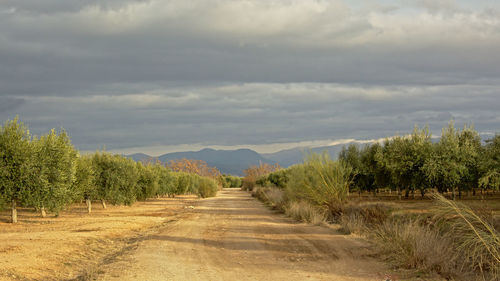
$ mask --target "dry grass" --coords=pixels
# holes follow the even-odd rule
[[[339,222],[341,226],[341,230],[347,234],[354,233],[361,234],[376,226],[384,223],[390,216],[392,211],[396,208],[394,204],[388,203],[366,202],[368,203],[351,203],[346,205],[343,209]]]
[[[305,201],[288,201],[285,193],[282,189],[274,187],[255,187],[252,193],[252,195],[265,203],[272,208],[284,212],[288,216],[298,221],[310,223],[315,225],[319,225],[325,223],[325,213],[320,209]]]
[[[397,267],[416,270],[420,272],[437,273],[446,278],[456,278],[466,280],[500,280],[500,240],[498,231],[495,227],[496,219],[492,211],[485,209],[475,211],[467,205],[446,199],[440,195],[434,195],[433,207],[422,213],[405,212],[401,210],[394,212],[394,208],[385,204],[361,203],[356,204],[352,203],[345,207],[341,219],[342,230],[347,233],[359,233],[371,237],[387,260]]]
[[[471,208],[463,204],[445,199],[442,195],[437,194],[434,196],[437,206],[434,210],[434,219],[439,230],[443,233],[448,233],[453,234],[454,249],[461,257],[459,266],[462,271],[474,271],[479,272],[484,280],[500,280],[500,235],[493,225],[473,211]]]
[[[412,220],[406,221],[404,220],[392,219],[376,227],[371,234],[375,242],[388,261],[397,267],[409,269],[414,269],[425,272],[437,272],[445,277],[456,276],[456,264],[458,257],[454,250],[451,236],[443,235],[427,226],[421,224],[420,222]]]
[[[136,202],[133,207],[117,206],[110,206],[105,210],[96,204],[91,215],[87,214],[87,209],[84,203],[74,205],[62,212],[58,218],[51,216],[42,219],[39,214],[27,209],[20,209],[19,224],[7,223],[9,211],[0,211],[0,280],[71,280],[79,278],[81,280],[92,280],[96,276],[103,261],[121,252],[123,248],[134,245],[133,238],[141,237],[159,226],[190,212],[183,207],[193,205],[197,198],[193,195],[182,195],[174,199],[170,198],[151,199],[144,202]]]
[[[296,220],[309,223],[316,225],[320,225],[325,223],[325,214],[315,207],[309,203],[304,201],[294,201],[289,204],[285,209],[285,214],[291,217]]]
[[[267,189],[267,190],[264,194],[266,201],[270,204],[272,208],[282,211],[286,210],[285,209],[286,202],[285,195],[284,191],[281,189],[272,187]]]

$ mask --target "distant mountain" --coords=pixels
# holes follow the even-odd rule
[[[279,151],[275,153],[261,154],[249,149],[227,150],[216,150],[208,148],[198,151],[175,152],[162,155],[158,157],[152,157],[146,154],[138,153],[125,156],[137,161],[147,161],[153,159],[157,159],[164,163],[174,160],[183,159],[203,160],[210,166],[215,167],[224,174],[238,175],[242,175],[245,169],[252,165],[259,165],[260,162],[271,164],[278,163],[282,167],[288,167],[294,164],[301,163],[305,155],[310,151],[317,153],[321,153],[325,150],[331,155],[332,159],[337,159],[342,147],[351,143],[319,147],[314,148],[302,147]]]
[[[165,163],[170,161],[184,158],[188,159],[201,160],[205,161],[210,166],[217,167],[223,174],[242,175],[244,170],[251,165],[257,165],[261,162],[271,164],[275,162],[266,159],[256,152],[249,149],[227,150],[216,150],[207,148],[199,151],[179,152],[165,154],[158,157],[160,161]]]
[[[147,160],[153,159],[153,157],[143,153],[134,153],[136,154],[126,155],[125,156],[125,157],[130,158],[135,161],[141,162],[144,161],[149,161]]]
[[[298,163],[302,163],[305,155],[310,152],[319,153],[326,151],[329,153],[332,159],[337,159],[339,154],[343,147],[355,142],[350,142],[352,143],[341,144],[330,146],[317,147],[313,148],[307,147],[300,147],[279,151],[275,153],[261,154],[265,158],[273,161],[279,163],[280,166],[285,168]]]

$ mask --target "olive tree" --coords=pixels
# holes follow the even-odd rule
[[[493,139],[488,140],[481,154],[481,159],[479,163],[480,175],[479,183],[482,188],[492,188],[496,190],[500,190],[500,135],[496,135]]]
[[[56,212],[56,216],[61,209],[72,201],[72,187],[75,180],[77,153],[71,143],[67,133],[63,130],[58,134],[53,128],[49,133],[33,141],[35,164],[37,168],[38,180],[33,181],[30,187],[30,192],[25,198],[26,205],[32,206],[36,209],[41,211],[42,218],[46,216],[46,208],[50,211]]]
[[[92,161],[92,157],[88,156],[80,156],[77,160],[76,165],[75,180],[73,184],[73,191],[76,198],[75,199],[85,200],[87,207],[89,215],[92,211],[92,201],[98,198],[96,183],[96,174],[95,168]]]
[[[95,170],[96,179],[97,197],[102,203],[104,208],[106,208],[105,202],[108,201],[114,204],[123,204],[130,205],[136,201],[136,189],[138,177],[136,163],[132,160],[123,157],[118,155],[113,155],[103,152],[97,152],[92,157]]]
[[[429,180],[436,184],[440,192],[448,190],[452,190],[452,199],[454,200],[456,196],[456,189],[467,169],[459,142],[459,134],[454,126],[454,122],[452,120],[447,127],[443,128],[441,137],[438,144],[434,145],[430,156],[426,161],[424,169]]]
[[[30,176],[34,176],[31,172],[32,156],[31,137],[29,132],[25,125],[16,118],[13,120],[8,120],[0,129],[0,203],[5,204],[11,203],[11,223],[17,223],[17,203],[21,201],[27,192],[28,184],[30,180]]]

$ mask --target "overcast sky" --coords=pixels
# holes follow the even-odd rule
[[[452,118],[459,125],[472,122],[478,131],[489,135],[500,131],[500,0],[414,0],[357,1],[325,0],[223,0],[113,1],[0,0],[0,119],[5,120],[19,116],[35,134],[45,133],[51,128],[65,127],[76,147],[85,151],[100,149],[126,153],[141,151],[156,155],[175,150],[196,149],[207,146],[221,148],[251,147],[261,152],[268,152],[299,145],[322,145],[342,139],[374,139],[410,132],[414,125],[429,125],[435,135]]]

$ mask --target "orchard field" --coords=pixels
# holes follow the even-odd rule
[[[443,130],[438,140],[434,140],[429,130],[416,127],[411,135],[387,138],[383,143],[374,143],[363,146],[350,145],[341,151],[337,161],[331,160],[328,154],[309,154],[302,163],[284,169],[266,164],[250,167],[245,173],[242,186],[271,207],[297,220],[314,224],[339,224],[343,233],[360,235],[373,243],[381,257],[396,269],[413,271],[416,276],[430,276],[434,274],[449,280],[498,280],[500,276],[500,134],[483,142],[472,126],[466,126],[461,130],[456,128],[451,121]]]
[[[221,174],[201,161],[185,159],[165,164],[153,161],[135,162],[122,156],[103,152],[82,155],[73,147],[67,132],[52,130],[46,135],[35,137],[16,119],[5,123],[0,132],[0,280],[305,280],[497,280],[500,276],[500,135],[483,142],[472,126],[456,130],[452,122],[444,129],[438,141],[434,141],[428,129],[415,128],[411,135],[388,138],[382,143],[345,147],[336,161],[326,154],[308,154],[303,162],[285,169],[264,163],[247,168],[244,179]]]

